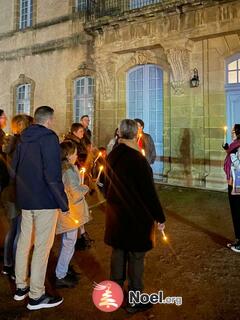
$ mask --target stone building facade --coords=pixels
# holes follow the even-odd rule
[[[224,140],[230,141],[231,126],[236,122],[240,123],[240,2],[228,0],[126,0],[122,1],[36,0],[0,0],[0,105],[4,106],[9,117],[21,111],[32,113],[37,106],[45,104],[53,106],[56,111],[56,119],[55,128],[60,136],[66,132],[73,121],[77,121],[82,114],[87,113],[91,115],[94,143],[99,146],[106,145],[121,119],[127,117],[142,117],[157,146],[158,156],[154,171],[156,179],[172,184],[219,189],[225,189],[223,166],[224,152],[221,147]],[[229,128],[225,137],[224,125]]]

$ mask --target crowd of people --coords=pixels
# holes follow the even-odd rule
[[[7,118],[4,110],[0,109],[0,190],[1,198],[9,223],[9,227],[4,244],[4,264],[2,272],[16,282],[15,300],[20,301],[29,296],[27,308],[33,310],[58,306],[63,302],[63,298],[46,294],[44,285],[49,256],[56,234],[61,234],[61,245],[55,270],[55,287],[60,288],[72,288],[78,284],[78,273],[69,265],[75,251],[91,248],[93,241],[84,227],[92,218],[86,198],[87,194],[92,195],[97,188],[102,191],[106,199],[105,233],[104,238],[105,243],[112,247],[110,266],[110,278],[123,288],[126,280],[128,280],[128,291],[143,291],[144,259],[147,251],[153,249],[155,225],[162,232],[165,227],[165,216],[154,186],[153,174],[151,166],[157,157],[153,140],[150,135],[144,132],[144,122],[140,119],[123,119],[107,147],[93,148],[88,114],[81,117],[80,123],[73,123],[70,130],[61,142],[53,130],[54,110],[48,106],[41,106],[35,110],[34,118],[23,114],[14,116],[11,121],[12,134],[6,134],[3,129],[7,126]],[[233,143],[223,146],[227,153],[224,167],[227,176],[230,203],[236,237],[236,241],[227,246],[235,251],[240,253],[240,217],[238,213],[240,205],[240,125],[236,124],[232,130]],[[130,314],[150,308],[151,304],[127,305],[126,309]]]

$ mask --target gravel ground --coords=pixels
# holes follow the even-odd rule
[[[238,295],[240,291],[240,255],[226,248],[226,243],[233,238],[233,230],[226,193],[157,185],[157,189],[167,217],[166,232],[169,242],[164,242],[161,235],[157,233],[155,248],[147,254],[145,269],[145,292],[151,293],[163,290],[164,296],[181,296],[183,300],[182,306],[170,305],[155,305],[151,310],[141,314],[129,315],[122,309],[110,314],[104,313],[96,309],[91,298],[93,281],[99,282],[109,278],[109,270],[110,248],[103,244],[104,220],[104,204],[93,209],[94,218],[88,226],[87,231],[95,240],[95,246],[90,250],[76,253],[72,262],[76,270],[80,271],[80,280],[77,288],[60,290],[56,292],[64,297],[64,303],[57,308],[32,312],[27,310],[25,302],[14,302],[12,298],[15,285],[4,276],[0,276],[0,320],[11,319],[45,319],[59,320],[64,319],[73,320],[77,319],[96,320],[121,320],[125,319],[140,320],[150,319],[159,320],[181,320],[185,319],[194,320],[212,320],[235,320],[240,319],[240,305],[238,301]],[[49,292],[54,293],[54,272],[59,246],[59,239],[57,237],[50,257],[46,285]],[[1,229],[0,240],[1,247],[7,225],[2,215],[0,215],[0,225]],[[96,194],[88,200],[91,205],[98,200]],[[2,268],[2,251],[1,249],[0,265]]]

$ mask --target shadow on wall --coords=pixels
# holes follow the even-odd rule
[[[183,128],[183,132],[180,145],[180,163],[183,165],[183,169],[187,185],[188,186],[192,186],[192,178],[191,171],[192,155],[191,157],[192,152],[191,147],[192,149],[191,140],[191,135],[190,130],[189,128],[185,128],[184,130]]]

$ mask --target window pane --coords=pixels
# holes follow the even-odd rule
[[[17,87],[16,92],[16,113],[23,113],[30,114],[30,107],[31,89],[31,85],[29,84],[25,84]]]
[[[229,72],[228,73],[228,83],[237,83],[237,71],[231,71]]]
[[[234,61],[228,65],[228,70],[236,70],[237,68],[237,61],[238,60]]]
[[[75,91],[74,104],[73,102],[74,108],[74,121],[80,122],[79,121],[82,115],[87,114],[89,115],[90,121],[90,129],[92,130],[93,123],[94,109],[94,79],[90,77],[82,77],[80,78],[79,78],[74,81]]]
[[[33,5],[32,0],[20,0],[20,5],[19,16],[20,14],[19,21],[19,25],[20,29],[24,29],[24,28],[32,26],[32,17]]]

